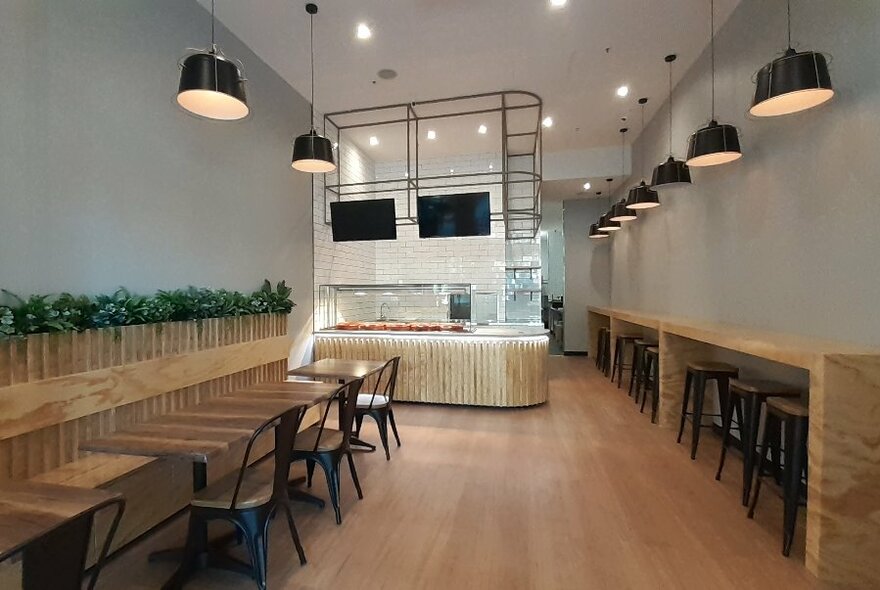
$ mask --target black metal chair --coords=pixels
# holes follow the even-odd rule
[[[260,590],[266,590],[267,570],[268,528],[271,519],[280,507],[286,514],[289,528],[301,564],[305,565],[306,559],[294,521],[288,494],[288,481],[291,461],[290,450],[294,446],[296,435],[306,408],[302,406],[288,410],[264,422],[254,433],[248,442],[240,469],[199,491],[191,502],[188,535],[182,564],[172,578],[165,584],[164,589],[180,588],[196,568],[198,555],[205,553],[196,530],[207,521],[224,520],[234,525],[237,534],[245,541],[251,562],[250,566],[228,556],[210,553],[210,565],[252,576]],[[271,428],[275,429],[274,469],[270,472],[255,466],[250,466],[252,450],[257,439]]]
[[[392,407],[396,386],[400,357],[394,357],[385,364],[379,374],[372,392],[368,393],[360,393],[357,397],[357,402],[355,412],[355,434],[359,439],[364,416],[370,416],[375,420],[378,426],[380,437],[386,456],[386,460],[390,460],[388,437],[388,423],[390,423],[398,448],[401,444]]]
[[[627,345],[631,346],[633,350],[635,341],[641,339],[641,335],[631,334],[616,335],[611,372],[611,381],[614,382],[616,375],[617,379],[618,390],[622,387],[623,375],[624,371],[632,369],[634,363],[625,364],[626,349]]]
[[[334,508],[337,524],[341,524],[342,520],[339,501],[340,487],[340,466],[343,455],[347,458],[352,477],[359,499],[364,499],[358,478],[350,446],[350,442],[359,391],[363,383],[363,379],[356,379],[341,386],[334,396],[341,402],[339,429],[326,428],[326,420],[333,404],[331,400],[326,406],[320,423],[305,430],[297,436],[291,455],[291,461],[307,461],[307,485],[311,487],[315,464],[320,464],[326,476],[330,498]]]

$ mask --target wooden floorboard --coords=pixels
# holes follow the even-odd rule
[[[355,455],[366,499],[357,501],[347,470],[343,468],[343,526],[335,526],[332,511],[297,505],[297,522],[310,563],[300,568],[282,518],[272,524],[268,587],[272,589],[579,589],[583,588],[634,589],[761,589],[816,588],[814,580],[803,567],[803,529],[799,530],[793,557],[781,557],[781,501],[773,492],[764,495],[755,521],[747,520],[739,501],[741,464],[736,453],[731,454],[722,484],[713,480],[719,447],[716,437],[704,435],[698,461],[690,462],[686,445],[675,445],[674,433],[651,425],[647,414],[641,416],[631,401],[596,372],[589,358],[552,356],[550,402],[533,409],[483,409],[405,404],[395,406],[404,447],[392,450],[392,461],[386,462],[381,453]],[[182,543],[185,519],[179,518],[110,562],[99,588],[156,589],[173,571],[174,564],[147,564],[149,551]],[[233,574],[205,571],[186,586],[191,590],[251,589],[253,582]],[[314,489],[326,498],[326,485],[321,479]],[[372,424],[362,438],[378,440]]]

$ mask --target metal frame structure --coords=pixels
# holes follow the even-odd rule
[[[541,222],[541,197],[543,154],[542,128],[543,104],[539,95],[525,91],[501,91],[495,92],[335,112],[324,115],[324,137],[335,137],[336,146],[342,145],[343,132],[350,129],[401,124],[406,124],[406,175],[404,179],[342,183],[343,157],[342,150],[337,150],[337,172],[325,176],[324,191],[324,222],[329,225],[329,202],[351,198],[370,198],[379,194],[389,195],[406,193],[406,215],[397,218],[397,225],[414,225],[418,223],[416,201],[424,189],[469,189],[481,187],[501,186],[502,210],[491,212],[491,220],[504,222],[506,239],[531,239],[536,236]],[[420,176],[420,122],[492,113],[501,113],[501,171],[465,173],[439,176]],[[510,143],[520,143],[517,138],[533,138],[530,150],[516,152]],[[510,112],[527,113],[528,126],[511,122]],[[467,102],[488,103],[484,108],[467,108]],[[449,110],[437,112],[441,107]]]

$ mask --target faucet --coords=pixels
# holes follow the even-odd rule
[[[388,319],[385,310],[390,307],[388,303],[387,302],[383,302],[380,306],[380,314],[379,319],[380,321],[384,321]]]

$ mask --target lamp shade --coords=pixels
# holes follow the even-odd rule
[[[608,238],[609,234],[598,230],[598,224],[594,223],[595,224],[591,224],[588,236],[591,239],[599,239]]]
[[[660,206],[658,193],[647,186],[643,179],[639,185],[631,189],[626,200],[625,207],[631,210],[648,209]]]
[[[764,66],[757,74],[755,95],[750,114],[757,117],[773,117],[800,112],[820,105],[831,99],[834,95],[826,58],[820,53],[810,51],[798,52],[790,48],[785,54]]]
[[[691,178],[689,169],[686,163],[676,159],[670,155],[667,160],[654,168],[651,185],[652,189],[667,188],[678,185],[691,184]]]
[[[245,80],[238,66],[218,53],[210,52],[200,52],[188,56],[179,64],[181,69],[177,99],[178,104],[187,111],[202,117],[219,120],[237,120],[246,117],[249,112],[245,88]]]
[[[292,161],[292,167],[297,170],[310,173],[328,173],[337,170],[330,140],[318,134],[313,128],[309,133],[298,136],[294,143]]]
[[[618,222],[610,220],[610,210],[609,212],[601,216],[598,225],[598,230],[605,232],[612,232],[621,230],[621,224]]]
[[[742,157],[741,149],[737,130],[734,126],[727,124],[720,124],[713,119],[709,124],[693,133],[689,138],[686,164],[690,167],[705,167],[725,164],[736,160]]]
[[[637,219],[637,214],[635,210],[627,209],[626,204],[626,199],[622,199],[612,207],[611,212],[610,221],[623,222],[633,221]]]

